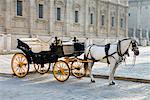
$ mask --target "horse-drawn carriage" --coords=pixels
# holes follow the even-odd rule
[[[83,77],[85,73],[84,71],[84,67],[82,65],[82,69],[80,64],[83,64],[78,62],[77,61],[76,55],[77,56],[81,55],[84,51],[84,44],[82,43],[73,42],[74,52],[70,54],[65,54],[63,49],[63,45],[56,42],[54,45],[54,43],[50,46],[50,50],[48,51],[42,51],[38,53],[34,53],[29,46],[25,43],[18,39],[17,38],[18,43],[17,48],[23,51],[23,53],[17,53],[13,56],[11,64],[14,74],[21,78],[21,77],[25,77],[29,71],[30,65],[31,64],[33,64],[35,68],[36,71],[42,74],[46,73],[49,71],[50,67],[51,64],[54,63],[53,70],[53,72],[54,76],[57,80],[62,82],[67,80],[72,72],[72,73],[75,77],[79,78]],[[63,61],[58,59],[61,58],[64,57]],[[72,56],[74,56],[73,58],[69,58]]]
[[[59,81],[63,82],[67,80],[72,72],[72,73],[75,77],[80,78],[84,76],[87,69],[89,70],[89,75],[91,78],[91,82],[95,82],[94,78],[91,72],[92,71],[92,67],[95,61],[99,61],[101,62],[108,63],[109,64],[111,69],[110,72],[109,79],[109,83],[110,85],[114,85],[115,83],[113,82],[116,69],[121,62],[126,58],[126,55],[129,55],[129,49],[131,49],[132,50],[134,54],[134,58],[139,55],[138,42],[137,44],[136,40],[128,38],[129,39],[123,39],[118,41],[113,44],[108,44],[104,46],[96,45],[93,44],[88,46],[88,47],[84,50],[84,45],[80,43],[74,43],[74,52],[70,54],[65,54],[64,52],[63,45],[58,45],[56,41],[56,46],[55,44],[51,45],[51,50],[49,51],[43,51],[39,53],[34,53],[29,47],[29,46],[18,39],[18,44],[17,48],[21,49],[24,52],[22,53],[16,53],[13,58],[12,61],[12,69],[15,74],[19,77],[23,77],[28,74],[29,68],[29,64],[34,64],[37,71],[41,73],[46,73],[48,70],[49,72],[50,64],[53,63],[54,63],[53,70],[54,77]],[[84,52],[84,59],[80,59],[76,57],[80,55]],[[58,59],[61,58],[64,57],[63,61]],[[46,67],[46,65],[48,62],[48,67]],[[88,67],[86,67],[86,66],[88,62]],[[71,56],[74,56],[72,59]]]

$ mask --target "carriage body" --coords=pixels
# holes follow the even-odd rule
[[[42,51],[38,53],[34,53],[29,46],[25,43],[18,39],[17,38],[18,43],[17,48],[23,51],[23,53],[16,53],[13,57],[11,62],[11,66],[14,73],[16,75],[19,77],[25,77],[27,74],[28,73],[30,64],[33,64],[36,71],[42,74],[43,74],[49,71],[50,65],[52,63],[57,62],[58,58],[58,57],[55,52],[49,51],[51,50],[47,51]]]
[[[26,57],[29,63],[30,64],[35,63],[36,64],[40,64],[51,63],[56,62],[58,58],[56,54],[54,52],[48,51],[42,51],[38,53],[34,53],[29,46],[25,43],[18,39],[18,43],[17,48],[22,50]]]
[[[19,77],[25,77],[27,74],[28,73],[30,64],[34,64],[36,71],[42,74],[43,74],[49,71],[50,65],[51,63],[55,63],[53,69],[53,73],[55,77],[58,81],[64,82],[65,81],[69,78],[70,74],[71,70],[73,74],[73,75],[77,77],[77,78],[81,78],[83,75],[82,76],[75,72],[79,72],[80,68],[79,68],[80,66],[76,60],[70,60],[72,59],[68,57],[74,56],[75,57],[81,55],[84,51],[84,44],[82,43],[76,42],[71,45],[53,44],[51,44],[50,49],[49,51],[42,51],[38,53],[33,52],[29,46],[25,43],[18,39],[17,38],[18,43],[17,48],[23,51],[23,53],[17,53],[13,56],[12,61],[12,69],[15,75],[16,75]],[[57,59],[62,57],[67,57],[69,58],[69,62],[64,61],[60,60]],[[65,76],[67,76],[62,78],[64,79],[59,79],[57,75],[58,75],[59,72],[59,75]],[[23,72],[17,72],[18,68],[23,70]],[[71,52],[66,52],[67,49],[70,49]],[[46,70],[44,71],[40,70],[44,68],[46,68]],[[70,62],[72,63],[71,66],[71,68],[69,64]],[[17,64],[14,63],[18,62],[17,63]],[[18,59],[20,60],[17,60]]]

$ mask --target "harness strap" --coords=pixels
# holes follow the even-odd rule
[[[129,55],[128,51],[130,46],[132,42],[132,40],[130,43],[127,49],[123,55],[121,52],[121,42],[119,39],[117,46],[117,52],[120,57],[123,57],[126,53],[129,57]],[[121,41],[123,41],[128,39],[125,39]]]
[[[98,61],[94,59],[94,56],[93,58],[91,52],[91,48],[92,48],[94,44],[92,45],[91,45],[89,49],[87,55],[87,57],[89,60]],[[88,58],[88,57],[90,53],[91,59]]]
[[[103,57],[103,59],[107,58],[107,63],[110,64],[108,57],[113,57],[115,60],[115,58],[116,57],[112,56],[118,52],[115,52],[109,55],[105,55],[107,56]]]
[[[92,59],[90,60],[94,60],[94,57],[92,57],[91,50],[91,48],[94,46],[92,45],[91,45],[88,52],[87,57],[88,59],[89,53]]]
[[[121,52],[121,41],[119,39],[117,47],[117,51],[118,55],[122,57],[123,56]]]
[[[105,45],[105,54],[106,54],[105,58],[107,59],[107,63],[110,64],[109,60],[108,59],[108,52],[110,48],[110,44],[111,43]],[[103,59],[104,59],[104,58],[103,57]]]

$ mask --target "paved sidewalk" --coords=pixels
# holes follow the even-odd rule
[[[11,74],[12,74],[11,65],[11,59],[13,56],[13,54],[8,54],[10,55],[0,55],[0,73]]]
[[[10,75],[13,74],[11,66],[11,61],[14,54],[11,54],[7,55],[0,55],[0,73],[2,74],[6,74]],[[30,71],[34,71],[35,70],[32,64],[30,66]]]

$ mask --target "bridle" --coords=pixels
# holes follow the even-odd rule
[[[130,42],[128,47],[126,51],[122,54],[121,51],[121,42],[125,40],[129,40],[131,38],[125,39],[124,39],[118,42],[117,47],[117,52],[119,56],[121,59],[120,63],[123,59],[124,62],[127,62],[125,61],[126,59],[125,55],[128,55],[129,57],[129,49],[132,44],[132,49],[131,49],[134,53],[133,67],[135,65],[136,55],[139,55],[139,51],[137,46],[138,44],[139,43],[135,40],[131,39],[131,42]]]
[[[138,49],[137,44],[138,44],[137,41],[132,41],[132,50],[133,52]]]

